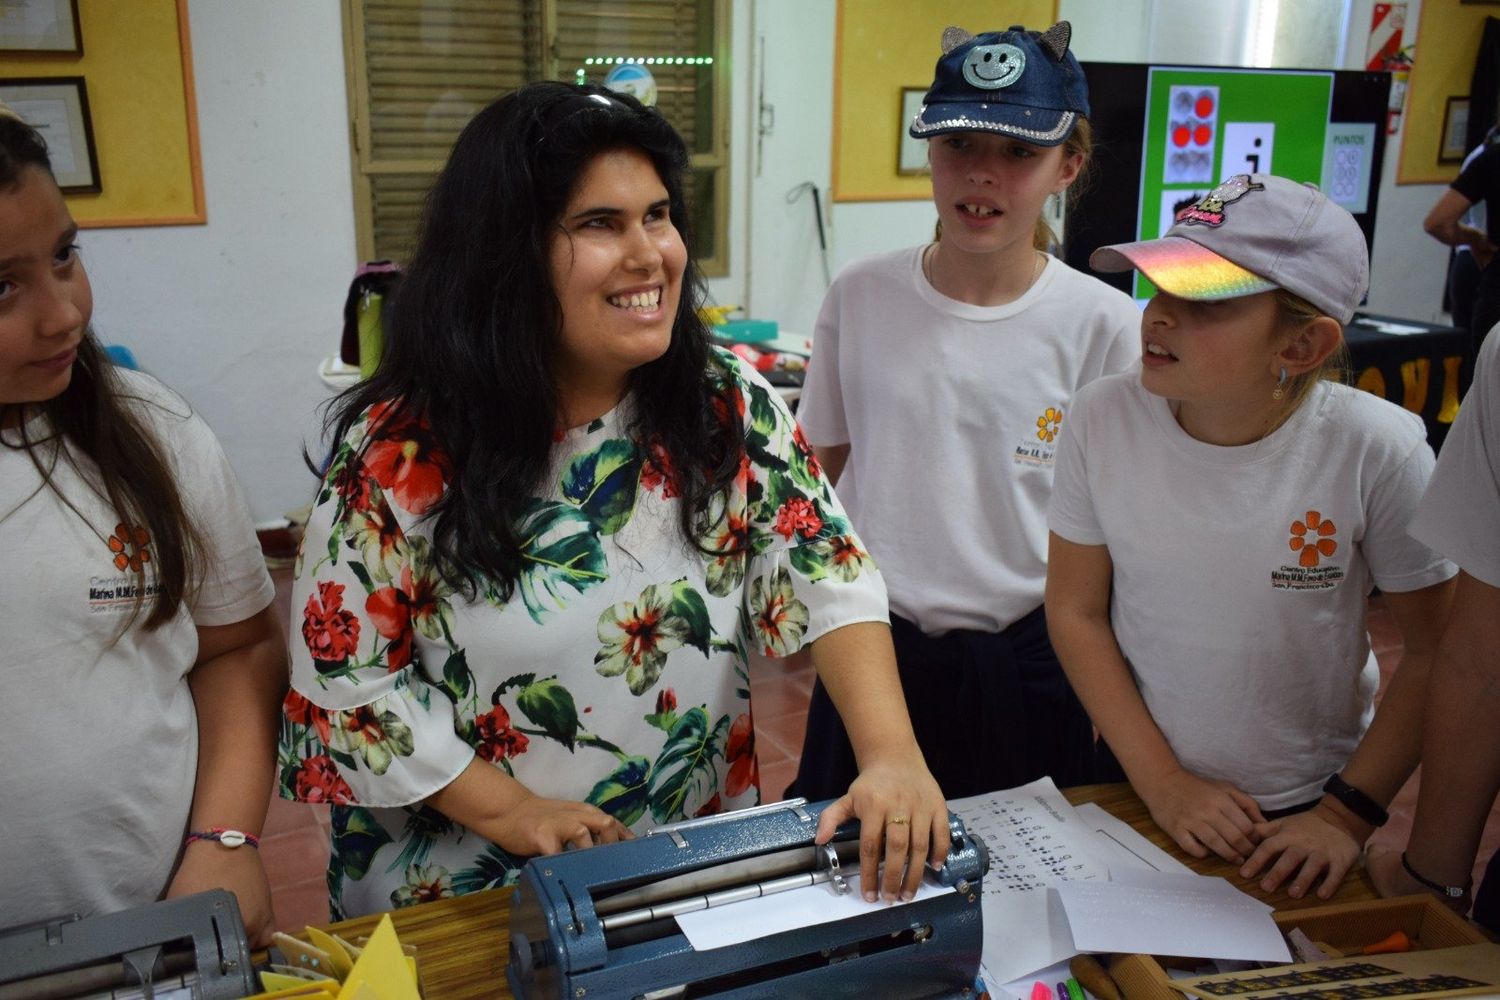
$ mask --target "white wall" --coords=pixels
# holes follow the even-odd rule
[[[129,344],[145,367],[185,394],[218,432],[259,519],[272,519],[309,501],[313,482],[301,465],[300,449],[318,438],[318,405],[330,394],[314,374],[319,360],[337,350],[343,294],[355,266],[347,115],[338,5],[334,0],[189,0],[208,226],[86,231],[83,244],[96,291],[96,325],[106,341]],[[830,204],[835,0],[749,0],[733,4],[730,276],[710,282],[715,302],[749,304],[755,316],[776,319],[789,331],[811,331],[825,287],[809,197],[788,204],[787,194],[805,181],[816,183],[823,197],[832,272],[859,256],[928,239],[936,214],[930,201]],[[1446,251],[1422,233],[1419,222],[1441,192],[1442,185],[1395,186],[1399,133],[1388,144],[1372,270],[1371,310],[1423,320],[1438,319]],[[1195,61],[1151,34],[1151,16],[1160,0],[1062,0],[1062,14],[1075,24],[1075,51],[1083,58]],[[1352,0],[1347,65],[1360,64],[1373,0]],[[765,100],[775,108],[774,126],[763,140],[756,172],[756,117],[762,36],[765,41]],[[1424,58],[1442,58],[1442,42],[1428,39]],[[1420,3],[1411,0],[1408,33],[1415,32]],[[916,43],[937,52],[937,38]]]
[[[915,244],[931,236],[937,212],[929,199],[908,202],[830,203],[831,141],[833,130],[833,64],[836,4],[831,0],[753,0],[756,35],[765,39],[765,100],[774,107],[774,129],[764,137],[760,175],[752,180],[751,267],[747,297],[756,316],[777,320],[784,330],[810,334],[826,288],[812,203],[805,190],[795,202],[786,201],[792,191],[808,181],[818,185],[824,212],[829,271],[833,274],[850,261],[864,255]],[[732,166],[741,178],[754,174],[754,143],[735,154]],[[758,63],[746,69],[744,83],[754,92],[760,76]],[[939,53],[937,37],[913,43],[930,45],[934,63]],[[755,105],[753,99],[736,101],[736,110],[748,113]]]
[[[142,366],[182,393],[214,428],[243,484],[256,520],[269,520],[309,502],[315,483],[301,463],[302,444],[318,436],[316,406],[330,394],[316,376],[317,361],[338,349],[343,297],[355,265],[350,159],[339,6],[334,0],[190,0],[189,10],[208,225],[85,231],[80,242],[95,292],[95,326],[105,342],[130,345]]]

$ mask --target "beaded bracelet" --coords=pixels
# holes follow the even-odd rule
[[[1451,899],[1462,899],[1468,894],[1472,885],[1472,878],[1462,887],[1445,885],[1426,878],[1415,870],[1411,865],[1404,851],[1401,856],[1401,863],[1407,874],[1423,886]]]
[[[259,849],[259,837],[236,829],[221,827],[213,827],[206,831],[197,831],[191,832],[185,837],[184,844],[190,844],[196,841],[215,841],[227,848],[235,848],[244,845]]]

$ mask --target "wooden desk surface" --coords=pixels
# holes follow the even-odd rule
[[[426,996],[432,1000],[486,1000],[490,998],[512,998],[503,972],[507,961],[509,908],[512,889],[503,889],[444,900],[392,912],[392,917],[401,942],[417,947],[419,968]],[[1282,892],[1267,895],[1254,883],[1239,878],[1236,868],[1216,858],[1200,861],[1187,856],[1154,825],[1143,803],[1126,784],[1083,786],[1064,790],[1065,797],[1075,805],[1092,801],[1126,822],[1154,843],[1202,874],[1225,877],[1242,890],[1283,910],[1324,904],[1314,896],[1295,901]],[[1333,901],[1348,902],[1377,897],[1362,868],[1347,877]],[[380,918],[376,915],[337,923],[328,928],[348,939],[369,934]]]

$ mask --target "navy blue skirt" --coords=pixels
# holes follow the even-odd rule
[[[1017,786],[1048,775],[1061,787],[1094,782],[1094,740],[1091,722],[1068,683],[1049,640],[1043,608],[1037,609],[998,634],[956,630],[939,636],[924,635],[914,623],[892,615],[892,632],[901,683],[919,745],[946,798],[958,798]],[[854,754],[836,709],[819,680],[813,691],[798,774],[788,793],[816,801],[842,796],[858,772]]]

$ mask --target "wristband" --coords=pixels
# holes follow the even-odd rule
[[[235,848],[245,845],[258,849],[260,839],[256,836],[239,830],[223,827],[213,827],[205,831],[197,831],[191,832],[185,837],[184,844],[190,844],[196,841],[215,841],[227,848]]]
[[[1451,899],[1462,899],[1467,895],[1472,884],[1472,878],[1462,887],[1444,885],[1429,879],[1418,873],[1410,864],[1404,851],[1401,856],[1401,863],[1407,874],[1423,886]]]
[[[1334,773],[1323,786],[1323,791],[1332,796],[1351,812],[1372,826],[1379,827],[1385,824],[1389,818],[1387,811],[1363,792],[1345,782],[1339,774]]]

